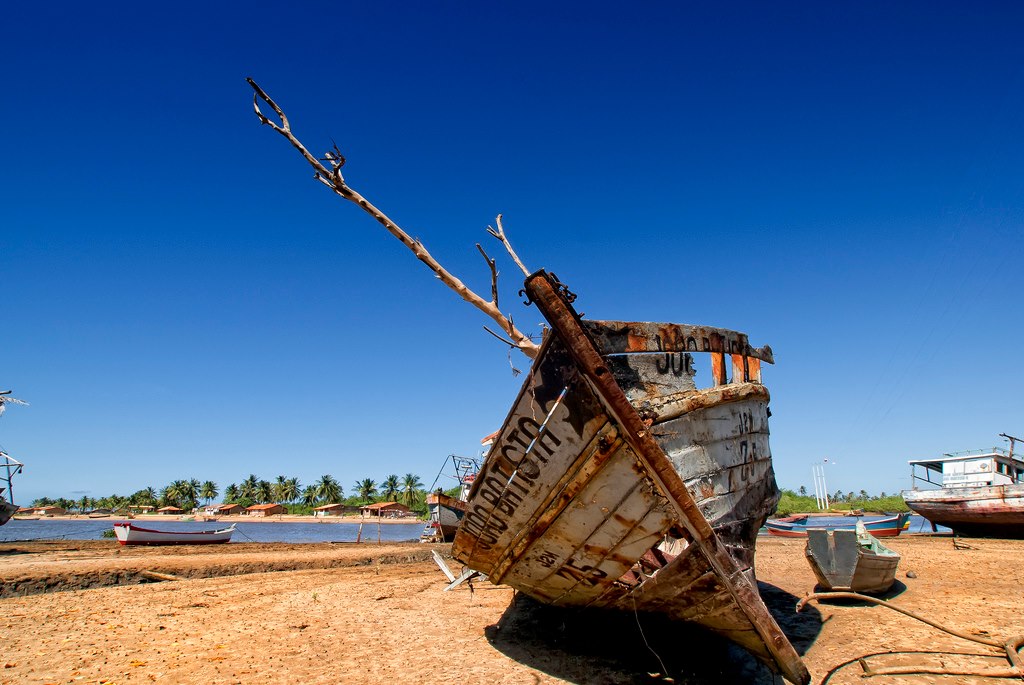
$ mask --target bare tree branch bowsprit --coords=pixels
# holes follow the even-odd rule
[[[384,213],[347,184],[341,171],[346,161],[336,144],[321,158],[314,156],[293,134],[286,114],[263,90],[253,79],[247,77],[247,81],[254,91],[253,104],[256,115],[262,124],[269,126],[287,139],[315,170],[315,178],[341,197],[356,204],[380,223],[391,234],[400,241],[446,285],[462,298],[484,313],[499,325],[508,338],[507,343],[520,350],[530,358],[536,358],[540,346],[515,327],[511,318],[502,314],[498,306],[497,289],[497,270],[494,261],[478,246],[491,272],[491,288],[492,298],[488,300],[478,295],[442,266],[426,249],[420,241],[410,236]],[[517,266],[528,276],[528,271],[511,246],[504,232],[501,214],[496,219],[497,229],[487,226],[488,233],[501,242]],[[260,101],[266,103],[275,113],[279,121],[275,121],[264,115],[260,108]]]

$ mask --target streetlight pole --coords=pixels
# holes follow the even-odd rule
[[[824,464],[820,462],[812,464],[812,473],[814,480],[816,502],[819,510],[826,510],[830,507],[830,503],[824,471]],[[825,458],[824,462],[829,461]]]

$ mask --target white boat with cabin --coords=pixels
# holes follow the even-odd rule
[[[931,522],[934,530],[939,524],[950,528],[957,534],[979,537],[1024,538],[1024,462],[1012,449],[1017,438],[1000,434],[1010,440],[1010,449],[993,448],[945,454],[939,458],[910,460],[913,489],[903,493],[904,500],[911,509]]]

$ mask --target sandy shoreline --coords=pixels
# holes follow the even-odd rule
[[[432,549],[447,554],[448,546],[412,544],[236,544],[214,547],[124,548],[101,540],[0,544],[0,571],[6,596],[0,603],[5,648],[0,660],[0,684],[89,683],[365,683],[663,683],[665,671],[678,683],[773,683],[772,675],[742,652],[711,636],[654,617],[559,610],[541,607],[503,587],[480,583],[443,593],[446,580],[428,557]],[[815,585],[799,539],[759,538],[756,570],[767,603],[802,655],[816,683],[865,683],[857,659],[865,656],[875,667],[909,663],[997,667],[1006,663],[987,648],[957,639],[881,607],[819,603],[797,615],[792,606]],[[970,549],[955,549],[950,537],[902,536],[885,542],[904,556],[892,602],[969,633],[1005,636],[1024,634],[1021,611],[1024,541],[970,540]],[[1017,680],[930,676],[874,677],[870,685],[918,683],[1009,683]],[[176,582],[141,583],[143,570],[184,577]]]

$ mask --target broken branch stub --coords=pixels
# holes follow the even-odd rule
[[[253,79],[246,78],[254,92],[253,103],[255,114],[262,124],[267,125],[287,139],[290,143],[315,170],[315,178],[341,197],[357,205],[379,222],[387,231],[400,241],[446,285],[464,300],[480,310],[499,325],[508,335],[512,345],[531,358],[537,358],[540,346],[515,327],[510,317],[503,315],[498,307],[497,290],[497,271],[491,259],[484,253],[492,275],[492,297],[489,301],[477,294],[441,265],[419,241],[408,234],[382,211],[347,184],[341,172],[346,160],[336,145],[321,158],[314,156],[292,132],[290,123],[285,113]],[[499,214],[496,221],[498,230],[488,227],[489,233],[503,243],[510,256],[524,273],[529,273],[508,242]],[[261,101],[272,109],[278,120],[274,120],[264,114],[260,107]]]

